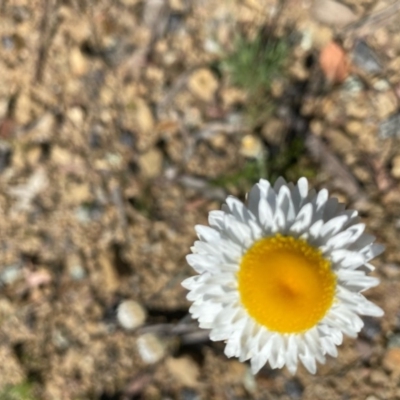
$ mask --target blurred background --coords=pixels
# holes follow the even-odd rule
[[[1,0],[0,11],[0,400],[260,399],[365,400],[400,399],[400,254],[398,250],[400,223],[400,23],[400,2],[391,0],[113,0]],[[194,224],[207,224],[207,212],[218,208],[229,193],[244,200],[246,191],[261,178],[274,180],[281,175],[292,181],[305,175],[316,189],[324,187],[350,207],[358,209],[367,229],[388,249],[375,263],[382,284],[366,294],[387,312],[381,320],[365,318],[365,328],[357,339],[346,339],[336,359],[331,359],[312,377],[301,368],[294,378],[285,370],[271,371],[267,366],[254,378],[247,364],[223,356],[224,344],[210,342],[206,331],[199,330],[188,314],[189,303],[180,282],[193,273],[184,259],[195,239]]]

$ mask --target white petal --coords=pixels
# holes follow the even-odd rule
[[[259,203],[259,218],[261,226],[268,235],[272,232],[276,232],[276,225],[274,221],[274,215],[270,205],[266,200],[267,199],[262,198]]]
[[[330,258],[333,263],[336,264],[335,269],[343,268],[350,269],[355,269],[359,267],[365,263],[366,257],[362,254],[352,251],[345,249],[340,249],[334,250],[330,253]]]
[[[247,318],[243,318],[238,324],[237,322],[234,330],[233,330],[228,339],[226,345],[224,352],[227,356],[228,357],[239,357],[242,353],[242,333],[245,327],[248,320]]]
[[[383,313],[382,309],[366,299],[362,294],[353,292],[340,286],[339,285],[338,290],[337,297],[343,301],[349,309],[361,315],[366,315],[370,316],[381,317]]]
[[[186,256],[186,259],[188,263],[196,272],[201,273],[212,270],[216,269],[218,263],[216,263],[214,259],[210,256],[203,255],[197,254],[190,254]]]
[[[343,340],[343,334],[339,328],[335,326],[325,323],[325,320],[324,320],[319,324],[318,329],[323,335],[323,337],[329,337],[336,346],[338,346],[342,344]]]
[[[214,322],[215,317],[221,310],[223,306],[222,304],[213,303],[205,301],[201,301],[193,303],[190,307],[188,311],[192,314],[192,318],[206,321]]]
[[[258,186],[266,193],[271,189],[271,185],[269,181],[264,179],[260,179]]]
[[[363,233],[359,238],[348,246],[348,248],[354,251],[358,251],[361,252],[366,248],[370,246],[376,240],[375,236],[365,233]]]
[[[306,178],[303,177],[299,179],[297,183],[298,191],[301,199],[306,199],[306,198],[308,194],[308,182]]]
[[[325,223],[321,229],[320,233],[321,239],[326,240],[340,232],[348,221],[349,219],[346,215],[343,215],[332,218]]]
[[[324,320],[333,326],[339,327],[341,331],[350,337],[356,337],[358,332],[360,331],[363,326],[363,321],[353,312],[342,304],[331,308]]]
[[[216,315],[214,319],[213,330],[210,335],[210,339],[214,341],[223,340],[230,336],[231,331],[238,328],[239,325],[244,324],[243,313],[241,309],[232,305],[231,306],[227,306],[221,309],[221,311]]]
[[[197,234],[199,239],[206,242],[215,242],[215,240],[217,240],[221,237],[219,232],[212,228],[206,226],[200,225],[196,225],[195,228]]]
[[[189,290],[193,289],[199,285],[201,285],[201,282],[198,282],[204,277],[204,273],[203,275],[198,275],[187,278],[183,281],[182,281],[181,285],[185,288]]]
[[[209,213],[208,220],[210,226],[221,231],[222,229],[223,231],[225,226],[223,220],[225,214],[223,211],[219,210],[214,210]]]
[[[365,224],[360,223],[350,227],[344,231],[334,236],[327,241],[326,246],[329,249],[347,248],[351,244],[358,240],[357,239],[361,237],[365,228]]]
[[[336,216],[337,216],[339,210],[343,210],[344,209],[344,205],[340,204],[337,198],[329,198],[326,203],[323,216],[324,221],[328,221]]]
[[[277,208],[274,216],[272,228],[272,232],[275,233],[279,232],[286,233],[286,218],[281,208]]]
[[[299,235],[303,233],[308,229],[311,223],[313,214],[313,209],[312,205],[309,203],[303,206],[299,212],[294,222],[291,227],[290,226],[289,232],[293,234]]]
[[[299,354],[299,357],[301,361],[305,367],[311,374],[315,374],[316,372],[316,365],[315,358],[311,353],[307,347],[306,350],[303,354]]]
[[[296,372],[297,368],[298,358],[298,348],[297,337],[294,335],[290,335],[288,339],[288,342],[286,352],[286,358],[285,362],[287,367],[289,371],[292,375]]]
[[[235,216],[237,220],[243,223],[247,223],[251,220],[255,220],[255,218],[241,201],[236,198],[232,196],[230,196],[226,199],[226,203],[230,212]]]
[[[367,262],[374,258],[378,256],[385,250],[385,246],[380,244],[372,244],[370,245],[369,245],[360,250],[360,252],[364,254]]]
[[[289,224],[293,222],[296,216],[292,198],[291,196],[291,192],[287,186],[282,186],[279,191],[277,198],[277,211],[279,208],[282,212],[285,218],[285,226],[287,222]]]
[[[250,241],[253,242],[261,238],[263,232],[261,226],[256,220],[255,216],[249,211],[245,205],[233,196],[229,196],[226,200],[227,205],[223,205],[223,209],[227,214],[231,214],[234,218],[237,221],[243,225],[250,230]],[[229,225],[226,221],[228,217],[224,216],[225,229],[228,229]]]
[[[264,367],[267,361],[268,357],[268,353],[264,352],[260,352],[253,357],[251,359],[251,371],[254,375],[258,373],[262,367]]]
[[[252,338],[254,334],[256,329],[255,330],[256,322],[251,318],[249,318],[249,319],[243,330],[241,338],[241,343],[242,349],[241,353],[238,360],[242,362],[248,360],[251,356],[252,342]]]
[[[271,186],[268,181],[264,180],[265,179],[260,179],[258,185],[260,189],[262,199],[266,200],[273,212],[275,211],[276,205],[276,195],[275,191]]]
[[[278,193],[280,190],[282,186],[286,186],[286,180],[282,177],[280,177],[275,181],[274,188],[275,193]]]
[[[225,230],[225,234],[238,245],[245,249],[251,246],[253,242],[251,228],[247,225],[240,222],[232,215],[225,214],[224,216]]]
[[[373,303],[364,298],[363,299],[363,300],[359,302],[358,306],[355,310],[358,314],[374,317],[381,317],[384,315],[384,311],[379,307]]]
[[[320,346],[318,331],[317,327],[314,327],[304,333],[303,336],[305,343],[306,344],[317,361],[321,363],[325,363],[325,360],[324,353]]]
[[[329,197],[328,191],[325,189],[323,189],[318,192],[315,202],[317,211],[323,210],[325,207],[328,200],[328,195]]]
[[[312,224],[308,231],[304,232],[301,236],[301,238],[308,240],[310,244],[315,245],[319,237],[320,231],[323,225],[323,220],[318,220]]]
[[[338,353],[337,348],[331,337],[324,336],[320,339],[322,346],[326,353],[333,357],[337,357]]]
[[[270,338],[270,348],[269,363],[272,368],[280,368],[282,364],[283,366],[284,361],[283,350],[284,352],[283,344],[283,340],[282,336],[278,333],[273,333],[271,337]]]
[[[347,287],[348,286],[354,288],[358,291],[364,290],[378,285],[380,280],[374,277],[365,275],[364,271],[351,270],[341,269],[336,272],[337,277],[340,281],[345,283]]]
[[[260,188],[258,184],[255,184],[252,188],[247,199],[248,207],[250,211],[256,218],[259,222],[259,212],[258,214],[259,207],[259,203],[262,196],[261,197],[261,192]]]
[[[237,270],[239,261],[242,254],[242,250],[241,247],[229,241],[221,239],[222,240],[217,240],[213,243],[208,243],[200,241],[196,241],[192,248],[192,252],[197,254],[204,255],[209,255],[213,257],[219,261],[215,262],[223,269],[232,269]]]
[[[223,308],[222,304],[215,303],[211,302],[206,302],[200,301],[202,302],[197,302],[193,303],[189,310],[189,311],[194,319],[198,319],[201,326],[201,328],[208,329],[212,327],[215,317]]]

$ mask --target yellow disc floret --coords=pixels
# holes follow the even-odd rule
[[[319,250],[309,245],[306,241],[276,234],[276,236],[264,238],[256,242],[243,256],[238,274],[238,284],[241,301],[249,314],[260,324],[272,331],[283,333],[301,333],[315,326],[325,315],[333,303],[336,285],[336,278],[329,261],[325,259]]]

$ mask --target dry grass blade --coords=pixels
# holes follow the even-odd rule
[[[58,19],[57,12],[60,2],[51,0],[46,0],[40,28],[41,34],[40,46],[38,50],[38,56],[34,78],[37,83],[41,82],[42,80],[44,69],[47,59],[49,49],[52,41],[60,25]]]
[[[351,24],[345,28],[342,33],[343,35],[352,34],[359,36],[364,36],[372,32],[377,28],[385,23],[390,19],[396,17],[400,11],[400,0],[396,0],[394,3],[387,7],[382,10],[374,12],[362,19]]]
[[[331,151],[319,138],[312,134],[308,134],[305,143],[306,147],[314,161],[318,162],[331,176],[335,178],[333,183],[340,189],[344,191],[350,198],[353,201],[365,200],[367,197],[365,193],[357,181],[347,168]]]

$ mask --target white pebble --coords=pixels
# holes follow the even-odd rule
[[[119,323],[124,329],[129,330],[133,330],[141,326],[144,322],[146,318],[146,312],[144,308],[140,304],[135,301],[131,300],[126,300],[121,303],[118,307],[117,314],[117,318]]]
[[[10,285],[12,284],[20,278],[22,274],[22,270],[18,264],[17,264],[5,267],[3,271],[0,271],[0,284]]]
[[[163,345],[160,341],[158,337],[151,333],[147,333],[140,336],[137,340],[137,346],[139,354],[142,360],[147,364],[153,364],[162,359],[165,353],[165,350]]]

